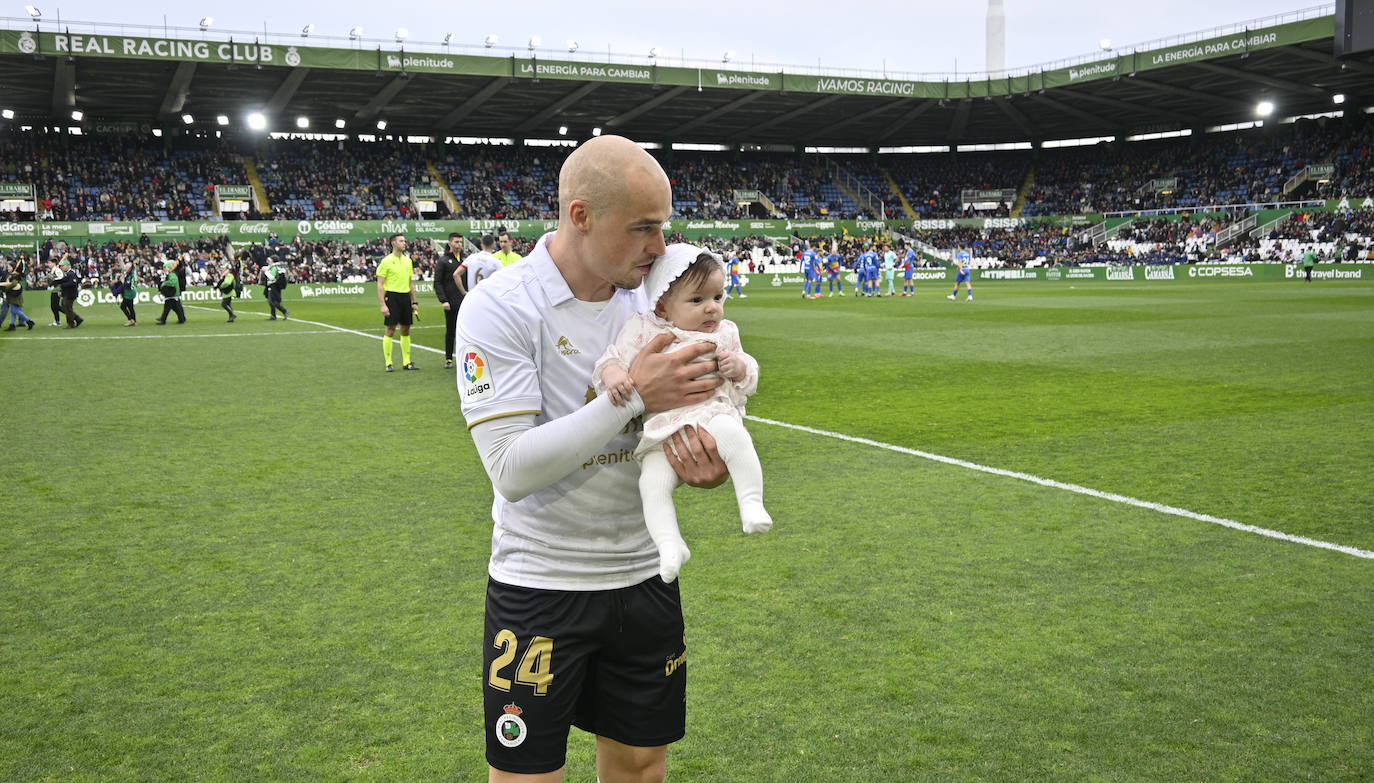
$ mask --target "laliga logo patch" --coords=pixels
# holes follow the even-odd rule
[[[463,402],[474,402],[489,398],[494,394],[494,388],[492,382],[492,373],[482,350],[475,346],[467,346],[462,350]]]
[[[513,702],[504,706],[504,713],[496,720],[495,727],[497,739],[504,746],[510,748],[517,747],[525,741],[528,731],[525,723],[520,716],[524,711]]]

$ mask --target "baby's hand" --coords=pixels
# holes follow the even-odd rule
[[[618,365],[609,365],[603,371],[602,380],[606,388],[607,395],[617,407],[622,407],[628,404],[634,393],[634,385],[628,373]]]
[[[719,351],[716,356],[720,374],[724,377],[736,382],[744,380],[747,371],[747,365],[737,352],[725,351]]]

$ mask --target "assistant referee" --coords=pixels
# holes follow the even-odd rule
[[[419,370],[411,361],[411,346],[410,331],[414,316],[418,312],[419,306],[412,280],[413,274],[413,262],[406,253],[407,241],[403,234],[397,233],[390,237],[392,252],[380,261],[377,268],[377,286],[380,309],[384,318],[385,334],[383,345],[386,372],[393,372],[393,348],[392,339],[399,325],[403,366],[404,370]]]

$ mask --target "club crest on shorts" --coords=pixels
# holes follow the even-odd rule
[[[526,725],[520,716],[524,711],[513,702],[503,707],[504,712],[495,723],[495,730],[498,741],[504,746],[511,748],[521,745],[525,740],[528,732]]]
[[[471,403],[489,398],[494,395],[493,373],[483,350],[476,345],[469,345],[464,347],[461,353],[462,359],[461,372],[462,402]]]

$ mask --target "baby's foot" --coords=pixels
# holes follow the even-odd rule
[[[752,503],[741,507],[740,511],[741,515],[743,530],[746,534],[762,533],[770,530],[773,522],[771,517],[761,503]]]
[[[671,583],[677,578],[682,567],[690,558],[691,554],[684,541],[680,538],[660,547],[660,575],[665,583]]]

